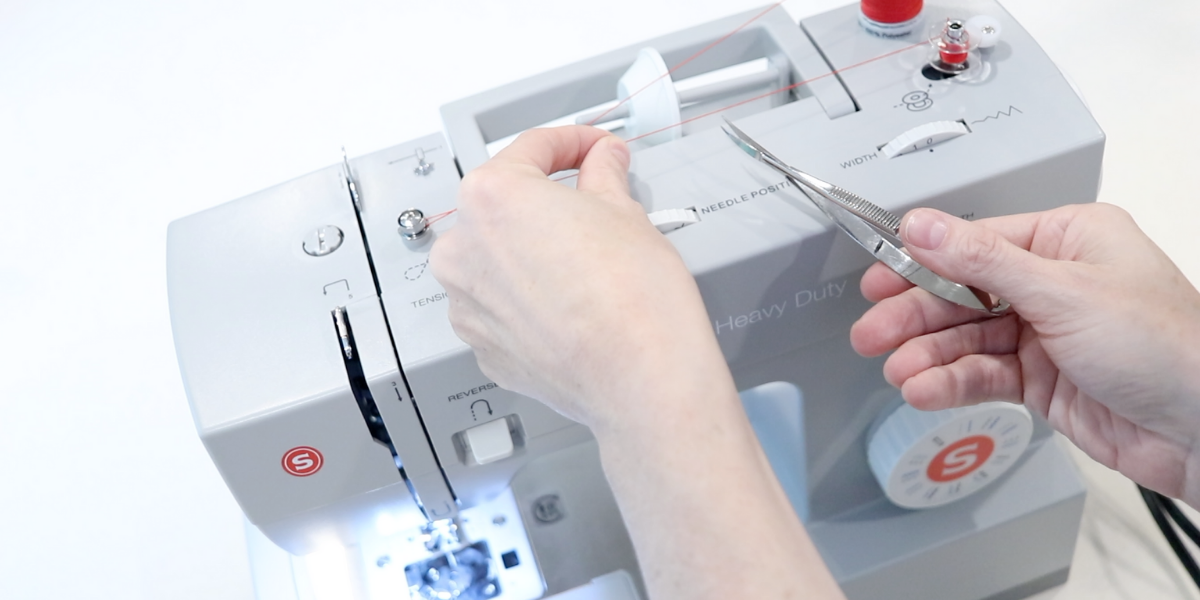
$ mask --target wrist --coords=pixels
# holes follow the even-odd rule
[[[700,432],[720,422],[744,417],[733,379],[714,339],[711,348],[702,348],[682,346],[680,350],[659,352],[623,369],[619,378],[595,389],[598,397],[588,398],[588,405],[606,408],[595,413],[590,425],[602,448],[608,445],[642,444],[658,441],[670,443],[666,438]]]
[[[1194,319],[1189,320],[1190,327],[1185,327],[1178,350],[1178,363],[1176,367],[1179,374],[1178,387],[1174,401],[1180,406],[1179,416],[1184,422],[1183,430],[1190,433],[1190,450],[1185,460],[1184,479],[1180,487],[1181,491],[1180,499],[1194,508],[1200,509],[1200,344],[1195,343],[1200,337],[1200,312],[1197,312]]]

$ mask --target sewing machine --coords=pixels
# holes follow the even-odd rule
[[[632,140],[631,193],[680,251],[698,284],[749,416],[780,480],[845,594],[853,600],[908,598],[971,599],[1018,598],[1062,582],[1068,574],[1085,490],[1044,422],[1020,426],[968,411],[951,418],[901,415],[896,392],[881,378],[882,359],[861,359],[850,348],[847,330],[867,306],[856,286],[871,258],[833,228],[789,183],[742,155],[718,128],[724,116],[792,163],[900,214],[915,206],[932,206],[972,219],[1095,200],[1105,137],[1074,90],[1024,30],[994,1],[973,0],[927,7],[913,32],[893,37],[865,31],[857,4],[793,23],[781,9],[736,15],[516,82],[442,107],[445,131],[358,157],[172,223],[168,239],[169,300],[178,357],[199,434],[244,514],[259,600],[351,598],[645,599],[634,551],[601,470],[589,430],[488,380],[446,321],[447,296],[428,271],[428,253],[440,232],[453,225],[458,182],[515,135],[531,127],[580,119],[601,124]],[[936,68],[941,50],[925,43],[927,26],[986,16],[963,60]],[[959,440],[940,452],[949,424],[964,431],[1000,425],[985,451]],[[615,102],[645,81],[672,100]],[[644,49],[652,49],[650,78],[631,75]],[[911,437],[887,459],[883,439],[906,432]]]

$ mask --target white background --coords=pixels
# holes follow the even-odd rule
[[[439,105],[547,69],[762,4],[763,0],[456,1],[142,1],[0,0],[0,598],[249,599],[252,595],[239,512],[196,438],[174,360],[165,293],[164,248],[168,221],[332,164],[342,147],[357,156],[439,130]],[[1102,200],[1126,207],[1193,280],[1200,281],[1197,245],[1200,121],[1196,114],[1200,54],[1190,29],[1200,20],[1200,4],[1194,0],[1009,0],[1006,5],[1079,85],[1109,137]],[[1188,592],[1177,568],[1164,570],[1168,557],[1126,483],[1099,468],[1084,465],[1094,486],[1072,582],[1056,598],[1177,598]],[[841,1],[790,0],[785,6],[796,18],[837,6]]]

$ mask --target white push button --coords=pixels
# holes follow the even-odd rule
[[[479,464],[485,464],[505,458],[513,454],[514,446],[506,419],[501,418],[495,421],[466,430],[465,436],[475,462]]]
[[[694,208],[686,209],[666,209],[649,213],[647,215],[651,222],[660,232],[665,233],[699,222],[699,216]]]
[[[912,152],[925,149],[937,144],[960,136],[970,132],[966,125],[959,121],[935,121],[918,126],[903,133],[884,146],[882,150],[889,159]]]
[[[1002,33],[1002,28],[999,20],[989,15],[977,15],[967,20],[966,25],[971,40],[979,48],[992,48],[999,40]]]

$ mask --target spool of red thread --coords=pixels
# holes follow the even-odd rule
[[[886,24],[896,24],[910,21],[918,16],[923,6],[923,0],[861,0],[861,11],[866,18],[877,23]]]
[[[885,37],[900,37],[910,33],[916,29],[923,6],[923,0],[861,0],[859,20],[861,25],[870,33]]]
[[[959,65],[965,62],[968,57],[967,45],[954,45],[939,50],[940,59],[944,62],[950,65]]]
[[[940,64],[935,65],[935,67],[946,72],[959,72],[967,67],[966,62],[968,58],[968,53],[972,46],[970,35],[963,21],[956,19],[949,19],[946,24],[936,44],[939,55]]]

